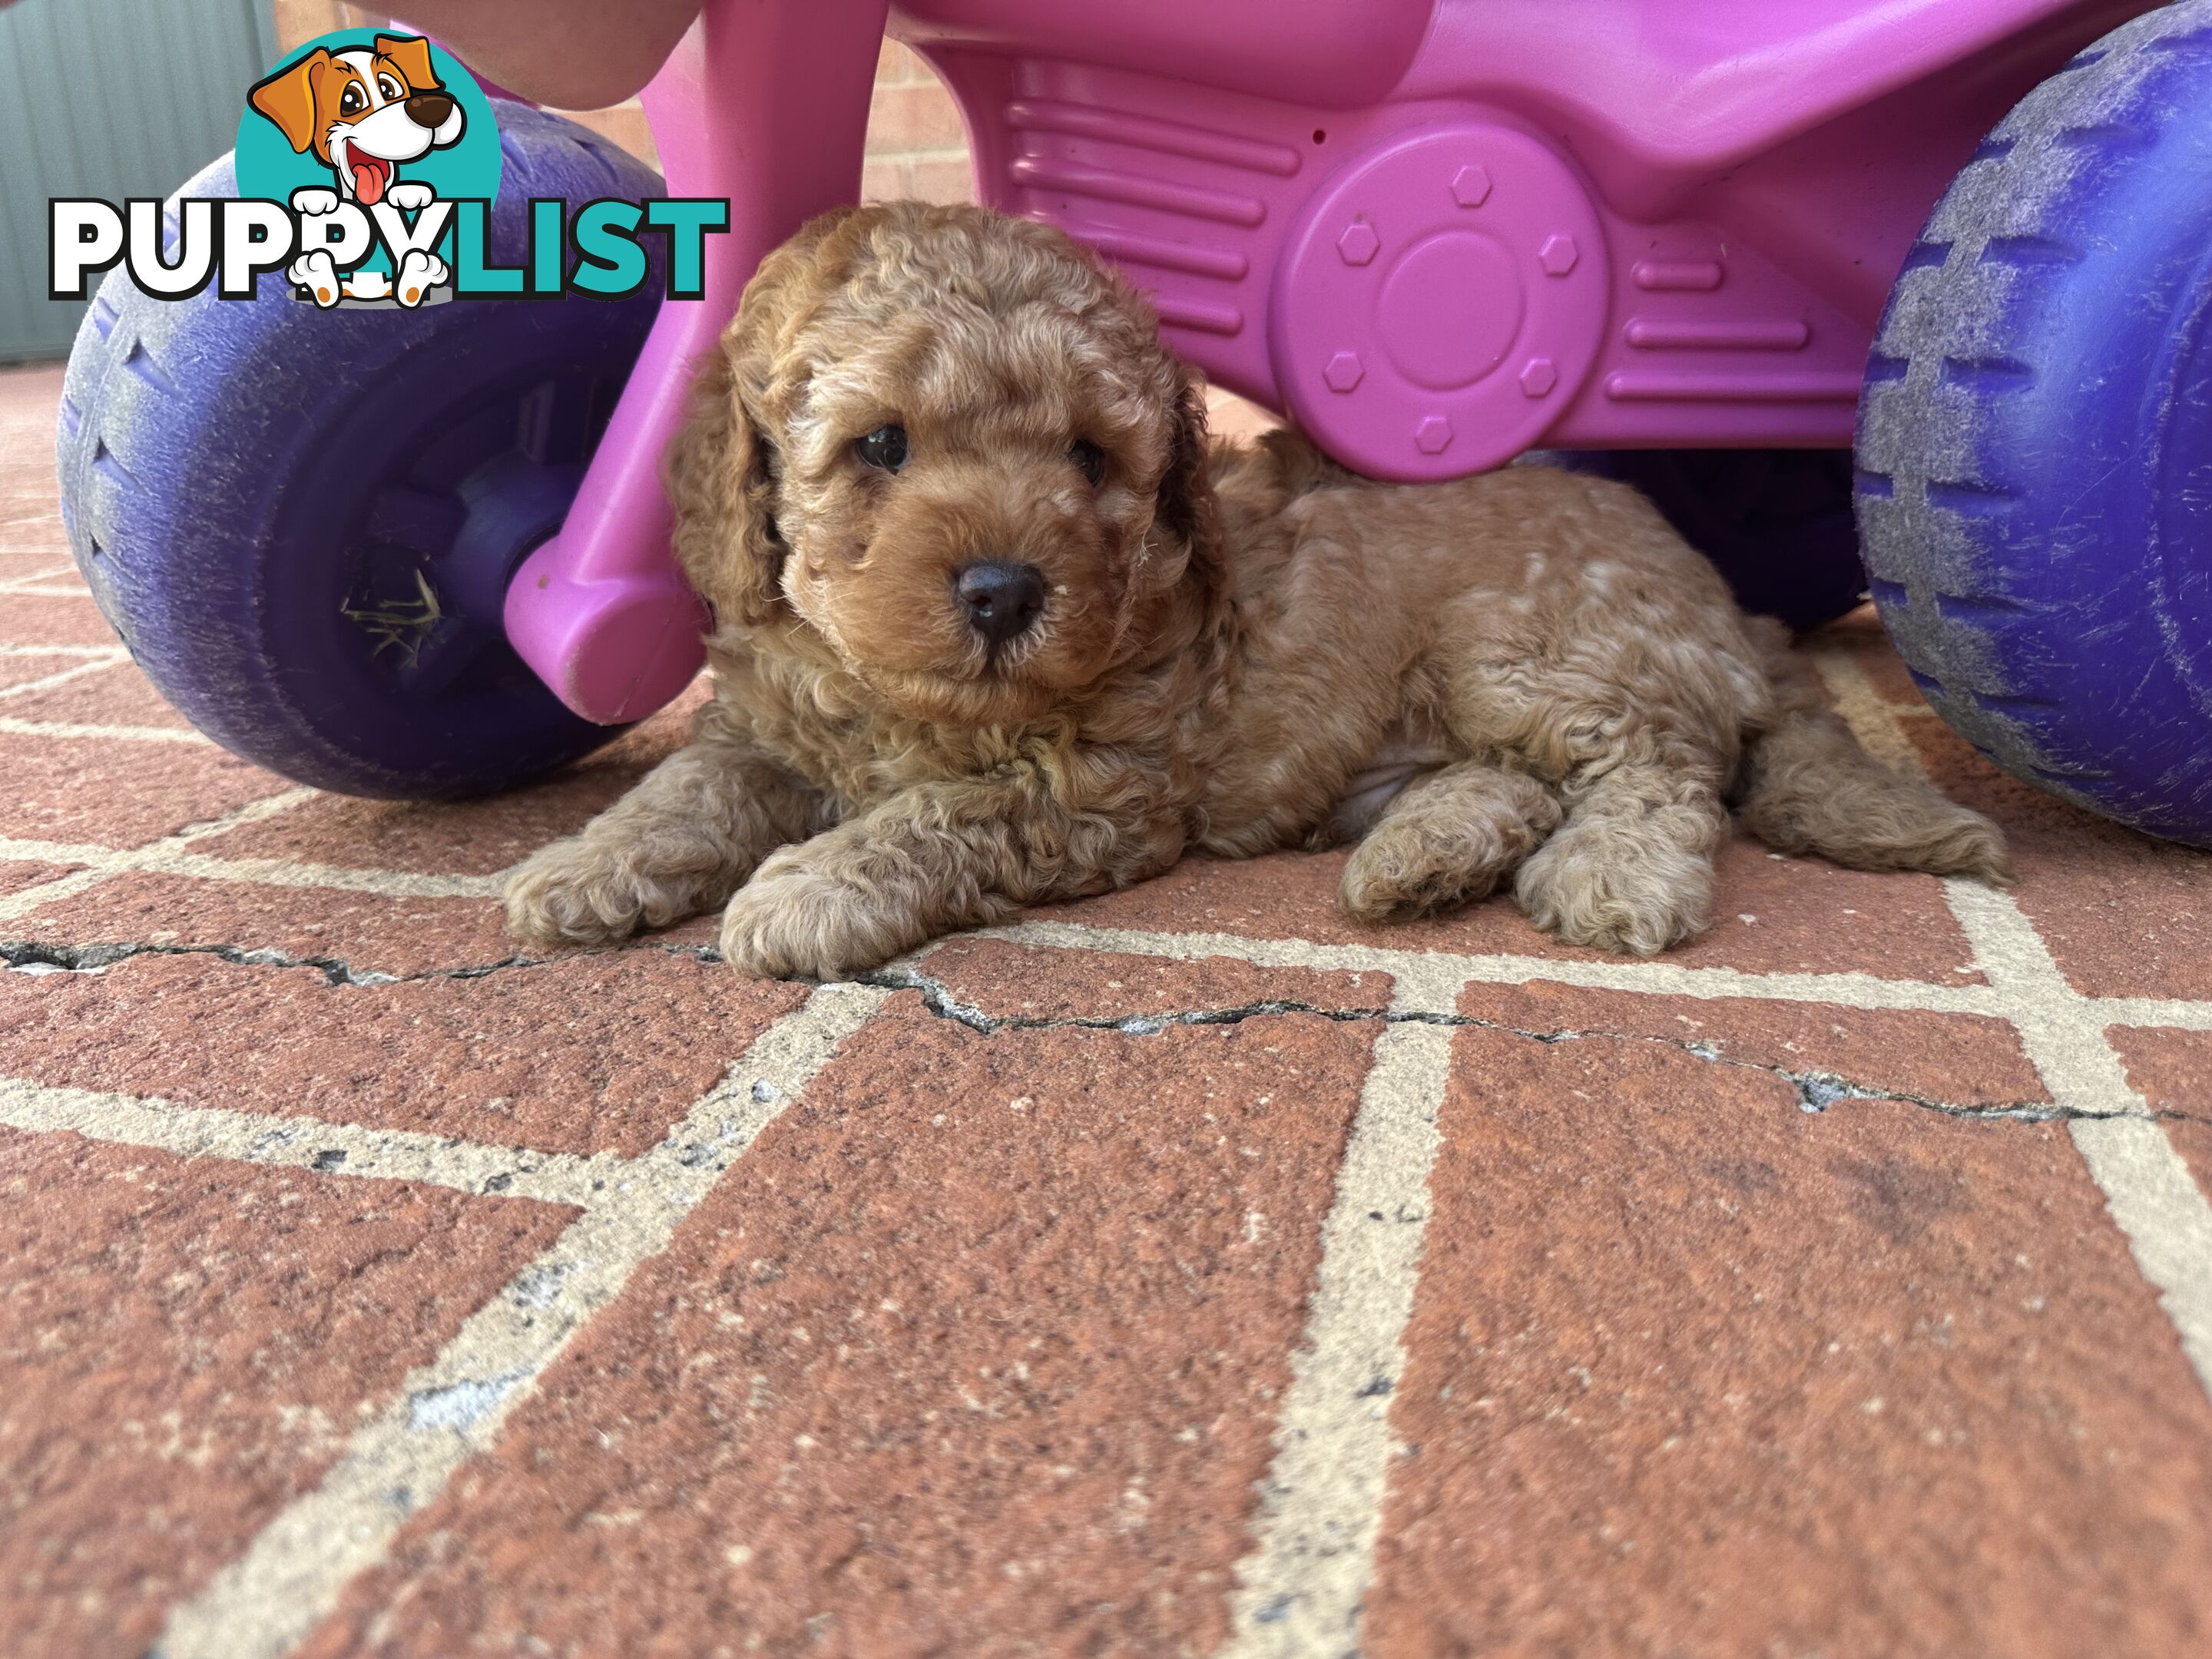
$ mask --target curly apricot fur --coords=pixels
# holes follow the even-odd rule
[[[716,687],[691,742],[585,830],[527,860],[507,887],[509,927],[533,942],[601,942],[723,905],[722,951],[743,970],[827,978],[869,969],[942,933],[1146,878],[1194,848],[1232,856],[1354,839],[1341,902],[1362,919],[1415,915],[1508,887],[1536,924],[1571,942],[1650,955],[1702,930],[1732,802],[1770,843],[1860,866],[2006,878],[2003,842],[1987,820],[1871,762],[1821,702],[1778,625],[1740,614],[1719,577],[1632,489],[1536,465],[1431,486],[1385,486],[1351,475],[1287,431],[1242,447],[1208,443],[1200,380],[1161,345],[1149,306],[1059,231],[975,210],[904,204],[824,215],[765,261],[695,388],[692,416],[668,458],[676,556],[718,618],[708,647]],[[969,626],[952,577],[979,560],[1019,560],[1043,573],[1048,600],[1035,628],[997,649]],[[896,475],[864,463],[854,441],[885,422],[907,428],[909,459]],[[1106,456],[1095,485],[1069,453],[1080,439]]]

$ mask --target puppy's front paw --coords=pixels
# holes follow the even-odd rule
[[[1711,860],[1680,848],[1624,842],[1601,832],[1577,833],[1571,826],[1541,847],[1522,867],[1515,886],[1516,896],[1532,923],[1567,943],[1649,957],[1703,932],[1710,920],[1713,873]]]
[[[307,216],[319,216],[335,212],[339,205],[339,195],[334,191],[313,187],[303,187],[295,191],[290,197],[290,204],[296,212]]]
[[[1493,860],[1453,855],[1432,842],[1390,832],[1394,826],[1385,826],[1356,846],[1344,870],[1339,890],[1339,906],[1345,915],[1362,922],[1382,923],[1431,915],[1489,896],[1499,877]]]
[[[794,859],[773,858],[732,897],[725,911],[718,946],[725,958],[740,971],[762,977],[835,980],[874,968],[917,941],[921,933],[887,910],[882,900]]]
[[[427,207],[435,199],[434,192],[428,184],[417,181],[394,182],[385,192],[385,198],[394,208],[403,211],[414,211]]]
[[[1512,774],[1457,768],[1411,788],[1354,848],[1342,875],[1340,907],[1356,920],[1377,922],[1433,913],[1487,896],[1557,825],[1561,811],[1552,793],[1532,779]]]
[[[618,860],[579,836],[545,846],[519,866],[509,878],[504,890],[505,920],[509,932],[524,941],[542,946],[605,944],[626,938],[647,921],[654,895]]]

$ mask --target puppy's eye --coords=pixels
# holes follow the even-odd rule
[[[872,430],[856,441],[855,451],[860,459],[868,465],[895,473],[902,468],[908,459],[908,438],[903,426],[887,423]]]
[[[381,76],[379,81],[380,91],[387,100],[398,100],[403,97],[404,90],[394,78],[389,76]]]
[[[341,114],[352,114],[360,112],[365,106],[365,100],[358,82],[348,83],[342,95],[338,108]]]
[[[1097,487],[1103,480],[1105,468],[1105,455],[1098,446],[1086,440],[1079,440],[1072,445],[1069,455],[1092,488]]]

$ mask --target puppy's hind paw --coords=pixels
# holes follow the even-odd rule
[[[1929,848],[1926,868],[1940,874],[1954,874],[1974,879],[1991,887],[2009,887],[2015,879],[2015,872],[2002,831],[1983,815],[1961,809],[1962,820],[1948,834],[1938,838]]]
[[[1851,867],[1905,870],[1971,878],[1996,888],[2011,884],[2014,872],[2002,830],[1981,814],[1948,800],[1931,788],[1919,791],[1908,801],[1878,801],[1855,823],[1850,841],[1832,852],[1826,846],[1819,849]]]
[[[512,935],[537,946],[609,944],[624,938],[653,921],[653,896],[621,861],[577,837],[545,846],[514,870],[505,884],[503,897],[506,925]]]

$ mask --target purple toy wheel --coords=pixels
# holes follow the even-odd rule
[[[1860,415],[1858,502],[1873,591],[1892,636],[1929,701],[1952,726],[2006,769],[2123,823],[2167,837],[2212,847],[2212,0],[2184,0],[2123,26],[2030,94],[1995,131],[1940,202],[1901,276],[1876,338]]]
[[[507,645],[501,613],[507,577],[532,547],[557,528],[657,310],[658,270],[639,298],[451,302],[415,310],[323,311],[293,301],[281,273],[266,276],[254,301],[149,301],[118,270],[104,282],[72,353],[62,407],[59,451],[65,517],[77,561],[106,616],[157,686],[195,725],[237,754],[301,781],[344,793],[408,799],[491,793],[580,756],[616,734],[568,712]],[[488,237],[494,263],[524,263],[531,198],[642,198],[659,188],[653,173],[580,127],[523,106],[498,106],[507,169]],[[234,194],[228,156],[185,186],[185,196]]]

